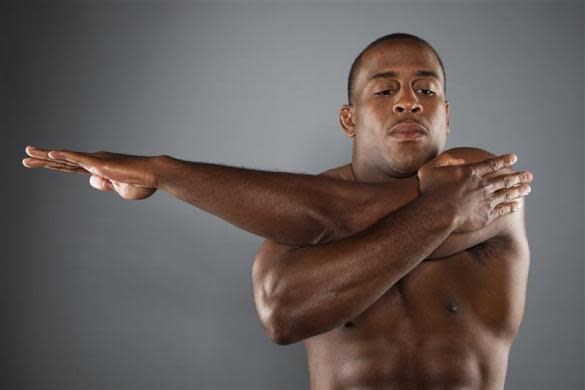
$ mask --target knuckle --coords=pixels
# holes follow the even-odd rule
[[[463,178],[468,178],[474,175],[475,171],[472,166],[468,165],[461,167],[460,171]]]
[[[504,179],[504,187],[506,188],[510,188],[512,186],[513,182],[513,178],[509,176],[506,176]]]
[[[506,192],[505,195],[505,202],[510,202],[508,201],[512,200],[513,196],[512,192]]]
[[[496,208],[499,203],[500,203],[497,197],[492,197],[489,203],[490,211]]]
[[[489,160],[489,164],[492,170],[494,171],[498,170],[501,166],[501,160],[497,158],[493,159],[491,159]]]
[[[488,163],[491,169],[494,171],[497,169],[497,165],[496,160],[492,159],[488,161]]]

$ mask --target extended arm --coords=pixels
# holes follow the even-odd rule
[[[352,236],[372,226],[401,207],[419,197],[419,190],[416,176],[389,183],[364,183],[321,176],[261,171],[184,161],[166,158],[159,162],[157,183],[159,188],[184,201],[209,212],[247,231],[283,244],[294,246],[303,246],[328,243]],[[473,232],[453,233],[427,257],[431,259],[452,255],[488,239],[501,228],[496,224]],[[464,159],[468,164],[496,157],[491,153],[480,149],[460,147],[446,151],[452,156]],[[488,177],[514,172],[509,166]]]
[[[90,182],[97,189],[108,191],[114,190],[127,199],[142,199],[151,195],[159,188],[178,198],[215,215],[243,229],[263,237],[292,246],[303,246],[334,241],[351,236],[368,228],[398,208],[418,197],[418,185],[415,178],[405,179],[395,183],[359,183],[319,176],[262,171],[178,160],[167,156],[155,157],[132,156],[106,152],[84,153],[65,151],[51,152],[51,159],[46,149],[27,148],[27,152],[32,158],[23,160],[26,167],[44,167],[69,172],[78,172],[92,175]],[[470,247],[471,242],[464,233],[455,241],[443,244],[432,257],[444,256]]]
[[[420,195],[416,176],[389,183],[364,183],[321,176],[261,171],[184,161],[168,158],[159,161],[157,182],[159,188],[184,201],[209,212],[247,231],[283,244],[294,246],[303,246],[328,243],[352,236],[370,227],[399,208],[416,199]],[[429,259],[448,256],[466,249],[493,236],[501,227],[494,224],[478,231],[452,234],[430,254]],[[447,151],[452,157],[464,159],[468,164],[496,157],[491,153],[478,148],[458,147]],[[514,172],[509,166],[487,177]]]
[[[149,197],[159,188],[173,196],[219,217],[247,231],[288,245],[301,246],[331,241],[352,235],[372,225],[386,214],[418,196],[418,185],[413,178],[409,185],[361,183],[320,176],[279,172],[271,172],[204,163],[185,161],[167,156],[149,157],[106,152],[86,153],[61,150],[57,151],[30,147],[25,150],[30,157],[23,160],[23,164],[30,169],[40,167],[67,172],[73,172],[91,175],[90,183],[94,188],[104,191],[115,191],[125,199],[136,200]]]

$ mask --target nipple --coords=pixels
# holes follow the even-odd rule
[[[353,322],[349,321],[345,323],[343,324],[345,325],[343,325],[345,329],[353,328],[355,326]]]
[[[458,305],[453,301],[449,301],[447,305],[447,310],[451,313],[456,313],[458,310]]]

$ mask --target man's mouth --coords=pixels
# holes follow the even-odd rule
[[[426,129],[421,125],[415,122],[407,121],[396,124],[390,129],[388,134],[393,137],[398,139],[407,140],[413,140],[421,138],[427,134]]]

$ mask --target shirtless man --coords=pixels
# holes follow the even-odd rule
[[[101,152],[89,153],[28,148],[24,166],[91,174],[90,185],[102,191],[115,191],[127,199],[144,199],[160,189],[246,230],[266,238],[259,250],[253,264],[254,294],[260,320],[274,343],[287,344],[303,340],[307,350],[311,389],[458,389],[503,389],[508,355],[523,315],[529,259],[529,251],[524,224],[523,197],[530,191],[531,172],[513,172],[514,155],[497,156],[477,148],[456,148],[442,154],[449,129],[447,102],[444,93],[445,77],[439,57],[427,43],[416,37],[397,34],[381,38],[364,50],[352,68],[349,85],[349,104],[340,107],[340,122],[348,136],[354,138],[352,162],[317,176],[259,171],[178,160],[168,156],[148,157]]]

